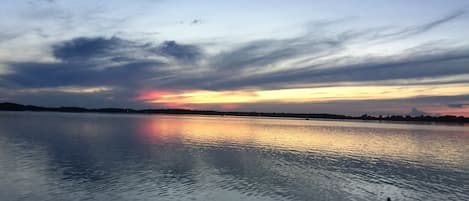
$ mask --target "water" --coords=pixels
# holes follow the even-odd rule
[[[12,112],[0,112],[0,200],[202,200],[253,200],[386,200],[387,196],[395,200],[469,200],[469,128],[464,126],[423,125],[334,121],[314,121],[283,119],[196,116],[79,114]]]

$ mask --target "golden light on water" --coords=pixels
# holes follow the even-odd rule
[[[428,161],[450,161],[463,163],[466,159],[457,157],[460,150],[464,148],[464,142],[454,142],[450,134],[443,136],[426,136],[426,125],[385,124],[326,121],[314,121],[248,118],[226,117],[199,117],[191,116],[185,117],[165,116],[165,118],[154,117],[140,125],[140,130],[146,140],[152,141],[152,143],[177,141],[179,143],[185,143],[197,146],[230,146],[234,148],[252,147],[290,151],[309,152],[318,152],[326,154],[334,154],[344,156],[348,155],[378,158],[404,158],[410,160],[421,160],[423,152]],[[456,129],[455,133],[469,136],[469,132],[461,132]],[[410,132],[421,132],[421,136],[410,135]],[[441,140],[430,140],[437,138]]]

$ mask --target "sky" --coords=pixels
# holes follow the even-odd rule
[[[12,1],[0,0],[0,101],[47,106],[77,106],[93,108],[111,107],[150,108],[180,108],[206,110],[275,112],[389,115],[394,114],[469,115],[469,2],[465,0],[397,0],[393,1],[375,0],[279,1],[274,0],[240,1],[120,0],[24,0]]]

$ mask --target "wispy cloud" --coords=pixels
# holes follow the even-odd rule
[[[212,89],[260,88],[285,87],[296,85],[327,83],[380,81],[404,79],[413,79],[468,74],[469,47],[462,47],[442,50],[437,47],[432,51],[419,52],[411,50],[401,55],[367,57],[332,56],[340,53],[352,43],[362,40],[367,33],[359,31],[346,31],[332,35],[326,36],[307,34],[292,38],[252,41],[230,50],[210,55],[205,53],[202,46],[195,44],[183,44],[173,41],[165,41],[160,44],[142,43],[116,37],[81,37],[59,43],[52,46],[52,54],[60,62],[52,63],[43,63],[27,62],[11,64],[12,73],[3,77],[4,81],[21,86],[30,86],[82,84],[97,84],[101,82],[126,85],[133,82],[144,82],[155,87],[189,89],[193,88]],[[436,26],[454,19],[463,14],[460,12],[421,26],[420,31],[427,31]],[[191,70],[179,67],[179,63],[186,65],[192,65]],[[204,61],[204,66],[198,65],[199,61]],[[193,74],[195,68],[199,73]]]
[[[383,40],[396,39],[402,39],[419,35],[429,31],[459,18],[466,14],[466,10],[457,10],[445,16],[429,22],[422,24],[410,27],[398,28],[391,29],[389,28],[371,29],[371,36],[375,39]]]

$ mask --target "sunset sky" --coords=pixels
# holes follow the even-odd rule
[[[438,115],[448,114],[469,116],[469,2],[465,0],[398,0],[392,1],[370,0],[278,1],[272,0],[240,1],[116,0],[111,1],[79,0],[26,0],[12,1],[0,0],[0,101],[49,106],[115,107],[148,108],[181,108],[211,110],[275,112],[326,113],[354,115],[367,114],[378,115],[415,113]]]

